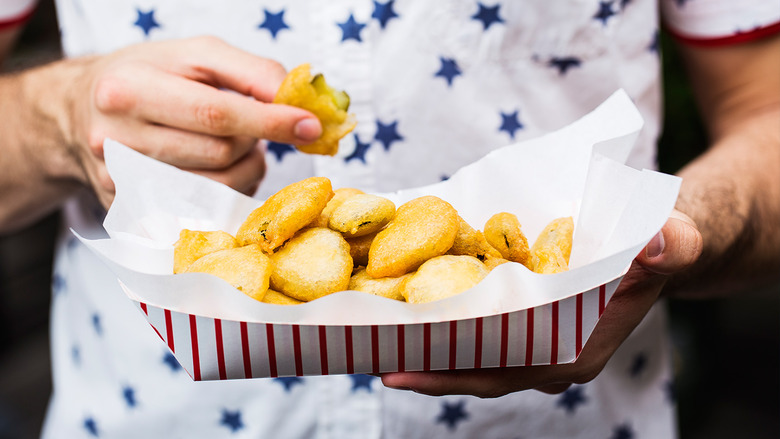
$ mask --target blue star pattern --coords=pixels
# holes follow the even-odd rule
[[[95,313],[91,316],[91,320],[93,327],[95,331],[98,336],[102,335],[103,331],[101,321],[99,314]]]
[[[281,162],[283,158],[286,154],[293,153],[297,151],[293,145],[288,144],[273,142],[268,142],[267,148],[269,152],[274,154],[278,162]]]
[[[442,77],[446,79],[448,86],[452,86],[453,80],[456,76],[463,75],[459,67],[454,59],[448,58],[440,57],[441,66],[439,70],[435,73],[434,77]]]
[[[88,417],[83,421],[83,426],[84,428],[91,436],[95,437],[99,437],[99,433],[97,425],[97,423],[94,418],[90,417]]]
[[[561,394],[558,398],[556,405],[566,410],[571,415],[573,415],[578,407],[586,403],[587,399],[584,395],[584,388],[581,386],[572,386]]]
[[[634,439],[634,431],[628,423],[619,425],[614,428],[612,436],[610,436],[610,439]]]
[[[486,31],[492,24],[497,23],[503,23],[504,21],[499,15],[500,4],[490,7],[486,6],[480,2],[478,5],[479,9],[477,13],[470,18],[476,20],[481,21],[483,26],[483,30]]]
[[[575,67],[581,67],[581,59],[574,57],[554,57],[548,62],[548,66],[556,68],[561,76],[565,75],[570,68]]]
[[[399,135],[397,128],[398,122],[397,120],[389,124],[385,124],[381,121],[377,119],[376,123],[377,127],[377,131],[375,135],[375,140],[381,142],[385,150],[389,151],[393,142],[398,141],[402,141],[403,137]]]
[[[648,46],[648,51],[655,53],[660,53],[659,49],[660,49],[659,33],[657,29],[653,34],[650,44]]]
[[[263,22],[257,27],[261,29],[266,29],[270,32],[273,39],[276,39],[277,35],[281,30],[291,28],[284,22],[284,16],[285,10],[283,9],[277,13],[273,13],[264,8],[265,17]]]
[[[371,375],[361,374],[355,374],[353,375],[349,375],[353,382],[352,385],[352,393],[356,392],[361,389],[365,389],[367,392],[371,393],[372,391],[371,384],[377,377]]]
[[[645,370],[647,363],[647,356],[643,352],[639,352],[634,358],[630,368],[629,372],[632,378],[637,378]]]
[[[354,134],[355,144],[355,150],[348,156],[344,158],[345,162],[349,162],[352,160],[360,160],[365,164],[366,162],[365,155],[370,146],[370,143],[362,143],[359,138],[357,134]]]
[[[75,366],[80,366],[81,362],[81,356],[79,347],[77,345],[73,345],[71,349],[71,358]]]
[[[504,131],[508,133],[512,139],[514,139],[516,131],[523,128],[523,124],[519,120],[519,110],[516,110],[512,113],[505,113],[501,112],[501,116],[502,122],[499,131]]]
[[[355,19],[353,14],[350,14],[349,18],[345,22],[341,23],[337,23],[342,32],[342,42],[352,39],[362,43],[361,32],[366,26],[366,24],[357,22]]]
[[[442,411],[435,421],[438,423],[445,423],[451,431],[456,430],[458,423],[464,421],[469,417],[468,413],[464,410],[465,401],[461,400],[455,403],[451,403],[447,401],[442,401]]]
[[[285,391],[289,393],[296,384],[303,385],[303,378],[295,376],[297,377],[282,377],[274,378],[274,381],[279,382],[285,389]]]
[[[610,17],[614,16],[616,14],[613,8],[613,2],[600,1],[599,8],[597,12],[593,18],[597,20],[601,21],[602,25],[606,26],[608,21]]]
[[[170,368],[172,372],[177,372],[181,370],[181,366],[178,362],[175,357],[171,352],[166,350],[162,362]]]
[[[393,6],[395,0],[390,0],[385,3],[381,3],[375,0],[374,3],[374,10],[371,17],[377,19],[382,29],[386,27],[388,22],[393,18],[399,17],[397,13],[394,11]]]
[[[670,379],[664,383],[663,387],[663,391],[665,395],[666,399],[670,404],[674,404],[677,398],[675,382]]]
[[[52,276],[52,292],[56,295],[61,293],[67,291],[66,286],[66,281],[64,277],[59,273],[55,272]]]
[[[220,425],[224,426],[230,429],[234,433],[244,427],[241,417],[241,412],[237,410],[238,411],[231,411],[223,408],[222,413],[222,417],[220,421]]]
[[[147,12],[143,12],[139,9],[137,9],[137,19],[134,24],[143,30],[145,36],[148,37],[152,29],[161,27],[159,23],[156,21],[154,16],[155,10],[153,9]]]
[[[122,390],[122,396],[128,408],[135,408],[137,405],[137,403],[135,395],[135,391],[132,387],[128,386],[124,386]]]

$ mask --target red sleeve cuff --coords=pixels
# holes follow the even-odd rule
[[[36,3],[29,7],[29,8],[14,16],[0,18],[0,31],[14,28],[22,25],[28,21],[31,17],[36,9]]]
[[[706,37],[692,36],[667,28],[667,31],[678,41],[692,46],[705,47],[719,47],[752,41],[780,33],[780,22],[761,27],[745,32],[738,32],[732,35],[721,37]]]

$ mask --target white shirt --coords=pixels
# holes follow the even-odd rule
[[[660,110],[657,2],[649,0],[499,1],[450,0],[446,2],[403,0],[282,1],[86,0],[59,0],[58,7],[64,47],[69,56],[108,52],[136,42],[212,33],[245,50],[282,62],[288,69],[306,61],[325,74],[330,83],[349,92],[359,127],[343,141],[336,157],[308,156],[280,144],[268,144],[268,173],[257,196],[263,198],[287,184],[314,174],[330,177],[335,187],[351,186],[381,192],[436,182],[494,149],[562,127],[582,116],[620,87],[628,92],[645,118],[645,125],[629,165],[654,168]],[[51,319],[55,386],[43,437],[168,438],[217,437],[290,438],[666,438],[675,437],[675,416],[663,308],[656,306],[594,381],[552,396],[530,391],[487,400],[464,396],[430,397],[384,388],[377,378],[364,375],[193,382],[120,289],[113,275],[66,231],[58,248]],[[714,35],[697,31],[701,15],[686,15],[686,9],[720,7],[732,2],[709,0],[669,0],[663,7],[681,34],[707,39]],[[85,193],[66,206],[66,224],[88,237],[100,236],[103,210]],[[731,14],[734,33],[750,20],[760,27],[780,21],[776,14]]]

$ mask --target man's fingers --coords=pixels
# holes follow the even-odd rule
[[[320,136],[321,128],[316,116],[304,110],[294,107],[264,103],[247,96],[217,88],[170,73],[163,72],[150,65],[137,64],[130,68],[116,72],[101,79],[96,85],[95,96],[96,105],[100,111],[109,114],[129,114],[152,123],[215,136],[226,136],[241,135],[294,144],[309,143]]]
[[[264,157],[264,149],[257,143],[247,154],[234,164],[228,168],[219,171],[199,170],[193,170],[191,171],[224,184],[238,191],[250,196],[256,191],[258,184],[264,177],[266,168]]]
[[[215,37],[206,36],[193,39],[188,42],[194,46],[192,50],[186,53],[194,55],[188,64],[193,65],[198,65],[198,68],[183,74],[196,80],[214,85],[219,88],[226,88],[256,99],[263,102],[271,102],[287,73],[284,67],[278,62],[251,54],[235,47]],[[203,47],[209,48],[216,56],[200,56]]]
[[[637,260],[646,270],[660,274],[671,274],[689,267],[697,260],[701,253],[703,244],[701,235],[692,219],[679,211],[674,211],[662,229],[637,257]]]

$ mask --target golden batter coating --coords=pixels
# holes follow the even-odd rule
[[[377,232],[388,224],[395,214],[395,204],[387,198],[371,194],[357,194],[343,201],[332,213],[329,220],[329,228],[340,232],[347,238],[359,237]]]
[[[324,208],[319,216],[311,225],[313,227],[328,227],[329,220],[332,212],[348,198],[354,195],[365,193],[359,189],[346,187],[348,188],[339,188],[334,190],[334,195]]]
[[[238,243],[236,239],[228,233],[223,231],[194,231],[187,229],[183,229],[180,233],[179,239],[174,245],[174,266],[173,270],[174,274],[181,273],[190,265],[198,259],[208,254],[221,250],[238,247]]]
[[[252,243],[258,244],[265,252],[270,254],[298,231],[309,224],[318,217],[334,193],[329,179],[322,177],[311,177],[301,181],[288,185],[269,198],[259,207],[252,212],[238,230],[236,237],[241,245]]]
[[[262,251],[258,245],[252,244],[246,246],[216,251],[200,258],[186,268],[184,273],[197,272],[208,273],[221,278],[248,296],[258,301],[262,301],[268,289],[272,268],[270,258]]]
[[[423,196],[407,202],[399,207],[393,220],[374,239],[370,247],[368,264],[366,268],[368,274],[375,278],[386,277],[397,277],[414,270],[427,260],[445,254],[453,245],[459,226],[457,211],[447,202],[435,196]]]
[[[349,289],[364,292],[378,296],[401,301],[405,300],[401,291],[402,283],[413,274],[408,273],[399,277],[394,277],[374,278],[369,275],[363,267],[352,275],[349,285]]]
[[[290,71],[283,81],[272,103],[289,105],[305,109],[316,115],[322,126],[322,134],[315,142],[304,145],[296,145],[297,149],[306,153],[326,155],[335,155],[339,146],[339,140],[353,130],[357,123],[354,115],[347,113],[350,101],[349,97],[345,92],[335,90],[326,83],[324,76],[320,74],[312,76],[309,64],[301,64]]]
[[[489,218],[484,227],[484,235],[488,243],[498,251],[504,259],[520,263],[531,269],[529,245],[527,239],[523,233],[519,222],[516,215],[506,212],[502,212],[496,214]]]
[[[402,292],[407,301],[411,303],[425,303],[439,300],[457,295],[471,288],[481,281],[489,272],[488,268],[476,258],[468,255],[457,256],[453,255],[443,255],[424,262],[412,276],[404,282]]]
[[[353,263],[350,253],[349,245],[340,233],[326,228],[307,228],[292,238],[272,255],[273,269],[270,280],[271,288],[296,299],[307,302],[329,294],[347,289],[353,268]]]

